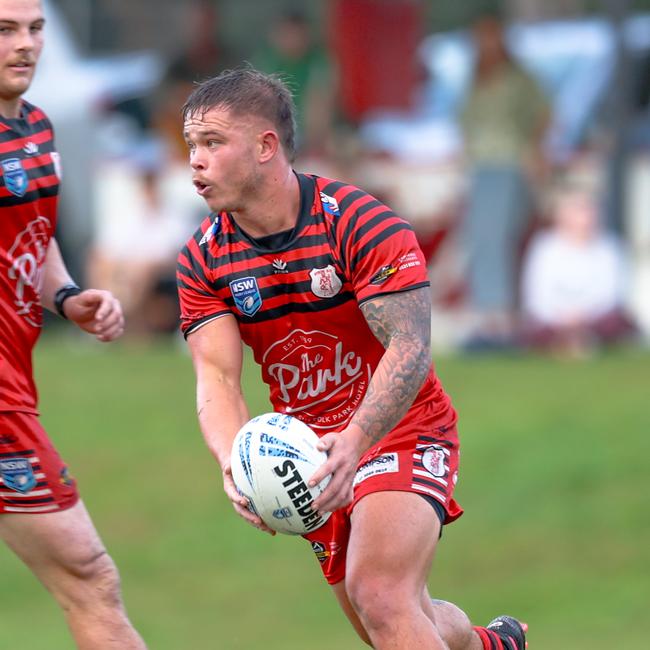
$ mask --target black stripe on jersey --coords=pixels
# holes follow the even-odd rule
[[[383,242],[398,232],[403,231],[412,231],[412,227],[408,224],[406,222],[400,221],[389,226],[376,235],[360,248],[351,260],[351,271],[353,272],[359,262],[371,251],[379,246]]]
[[[402,293],[425,287],[429,287],[430,283],[426,281],[411,286],[396,290],[385,292],[378,293],[363,299],[358,302],[360,306],[366,302],[382,296],[391,295]],[[423,439],[421,436],[419,439]]]
[[[31,456],[35,454],[35,450],[30,449],[28,450],[20,451],[6,452],[0,453],[0,458],[12,457],[13,456],[24,457]]]
[[[446,495],[446,492],[443,486],[438,483],[429,480],[425,478],[418,475],[413,475],[412,478],[413,483],[421,485],[426,487],[440,494],[444,499]]]
[[[12,194],[10,196],[0,197],[0,207],[13,207],[34,202],[40,199],[49,198],[57,196],[59,191],[59,182],[47,187],[42,187],[27,193],[21,197],[16,196]]]
[[[203,325],[210,321],[218,319],[227,315],[234,315],[229,311],[219,311],[199,319],[193,322],[183,333],[185,339],[193,332],[198,329]]]
[[[31,498],[27,497],[19,498],[12,498],[3,496],[1,501],[5,504],[10,505],[22,505],[26,506],[44,504],[53,502],[54,500],[53,496],[38,498]]]
[[[208,287],[211,284],[207,277],[203,268],[198,260],[192,253],[186,245],[182,250],[177,263],[177,286],[190,289],[206,296],[212,295],[210,292],[194,285],[188,285],[182,278],[192,281],[192,275],[197,276],[198,280]],[[186,258],[190,266],[186,266],[181,259],[182,257]]]
[[[353,243],[357,242],[361,236],[380,221],[388,216],[394,217],[395,215],[389,208],[370,196],[370,200],[356,210],[348,221],[341,236],[341,249],[344,251],[348,249],[350,237],[354,237]],[[383,208],[378,214],[374,216],[361,226],[359,227],[358,218],[377,208]]]
[[[447,447],[447,448],[452,449],[454,444],[447,440],[423,435],[419,435],[417,440],[418,444],[429,443]]]
[[[276,308],[263,310],[259,311],[251,318],[242,315],[234,305],[234,301],[230,299],[225,300],[229,304],[233,304],[232,310],[241,324],[265,322],[277,319],[286,320],[288,314],[326,311],[339,306],[351,300],[355,300],[355,296],[350,292],[341,292],[332,298],[315,300],[309,303],[301,302],[297,303],[291,302],[285,302]]]
[[[232,252],[217,256],[210,256],[210,260],[206,254],[206,261],[211,268],[218,268],[229,263],[237,263],[247,261],[255,261],[260,259],[263,255],[282,254],[283,250],[273,251],[265,249],[256,249],[249,245],[248,247],[236,252]],[[311,248],[328,244],[327,236],[323,233],[312,235],[300,235],[300,248]],[[298,249],[290,249],[293,251]]]

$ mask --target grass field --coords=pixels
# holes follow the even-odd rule
[[[467,514],[445,532],[431,578],[431,594],[457,602],[476,622],[484,624],[495,614],[512,613],[530,622],[530,650],[625,650],[648,646],[646,620],[650,594],[650,354],[629,350],[583,363],[566,363],[542,358],[441,358],[437,368],[461,415],[462,465],[457,495]],[[192,650],[215,648],[230,650],[352,650],[362,648],[337,608],[308,545],[298,538],[264,536],[236,518],[221,492],[220,475],[203,444],[195,421],[193,375],[189,358],[177,347],[85,346],[76,339],[45,338],[36,355],[43,421],[79,482],[85,500],[104,539],[121,570],[126,601],[132,617],[153,650]],[[59,612],[39,584],[9,552],[0,547],[0,649],[65,650],[73,647]],[[267,410],[268,404],[256,370],[247,364],[245,383],[251,413]]]

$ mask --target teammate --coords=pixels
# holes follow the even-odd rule
[[[313,478],[314,483],[332,473],[332,480],[315,504],[319,511],[334,511],[325,526],[306,536],[346,614],[364,641],[379,649],[524,650],[524,627],[508,616],[497,619],[487,628],[473,628],[457,606],[430,598],[425,583],[442,526],[463,513],[452,496],[459,461],[455,411],[432,370],[430,350],[430,293],[424,261],[411,228],[377,200],[352,185],[293,171],[294,135],[293,103],[286,86],[277,78],[246,68],[224,73],[199,85],[184,104],[184,135],[189,147],[194,184],[212,212],[179,255],[178,280],[184,330],[196,369],[198,418],[207,444],[221,466],[225,491],[238,514],[256,527],[269,530],[236,491],[230,471],[230,448],[236,432],[249,418],[241,389],[242,341],[252,348],[276,411],[298,416],[318,433],[329,458]]]
[[[61,605],[78,648],[85,650],[134,650],[146,647],[129,622],[121,602],[118,574],[79,498],[73,479],[39,423],[36,392],[32,370],[32,351],[42,326],[42,305],[58,313],[101,341],[111,341],[122,334],[124,324],[120,304],[106,291],[80,289],[72,282],[53,235],[56,224],[59,183],[59,159],[54,147],[52,127],[44,112],[20,98],[30,85],[43,43],[44,18],[39,0],[0,0],[0,537],[23,560]]]

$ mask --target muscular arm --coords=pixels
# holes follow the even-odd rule
[[[188,341],[197,379],[197,411],[199,424],[205,440],[211,452],[222,468],[230,465],[230,452],[232,441],[240,427],[248,420],[248,413],[240,386],[242,363],[242,344],[235,319],[231,316],[225,316],[209,323],[189,335]]]
[[[233,481],[230,466],[231,446],[236,433],[249,418],[248,412],[241,388],[242,354],[242,343],[235,318],[227,315],[208,323],[189,335],[188,342],[197,378],[197,411],[200,428],[209,449],[221,467],[224,490],[239,515],[254,526],[268,532],[273,533],[261,520],[247,509],[247,500],[238,493]]]
[[[385,352],[371,379],[367,393],[352,419],[351,423],[359,427],[368,439],[368,447],[374,444],[400,422],[415,399],[431,367],[430,334],[431,305],[429,287],[424,287],[410,291],[378,297],[363,304],[361,308],[368,324],[374,335],[385,348]]]
[[[311,478],[310,485],[318,484],[328,473],[332,475],[329,485],[315,501],[315,506],[320,512],[333,511],[350,503],[353,495],[353,480],[359,459],[366,450],[384,437],[405,415],[418,393],[429,371],[431,363],[430,346],[430,289],[426,287],[374,298],[363,305],[362,310],[371,330],[384,347],[385,351],[371,379],[368,391],[347,427],[339,433],[328,434],[320,439],[319,448],[328,451],[328,459]]]

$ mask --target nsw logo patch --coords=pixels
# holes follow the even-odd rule
[[[250,276],[229,282],[230,289],[236,306],[243,315],[251,317],[259,310],[262,304],[262,300],[257,281],[255,277]]]
[[[17,458],[5,458],[0,461],[0,475],[4,483],[5,487],[23,494],[27,493],[36,486],[37,481],[32,468],[31,462],[25,458],[15,457]]]
[[[20,159],[16,158],[8,158],[1,161],[3,176],[4,174],[5,185],[10,192],[16,196],[21,197],[26,193],[28,182],[28,178]]]

